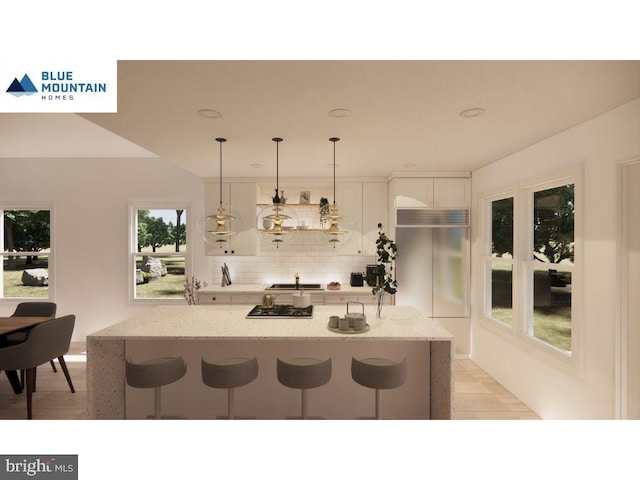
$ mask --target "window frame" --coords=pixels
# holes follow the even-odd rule
[[[3,275],[0,275],[0,303],[18,303],[32,301],[46,301],[55,302],[55,287],[56,283],[55,272],[55,210],[53,202],[0,202],[0,260],[4,263],[5,256],[9,256],[4,250],[4,211],[11,210],[45,210],[49,211],[49,230],[50,242],[49,253],[47,253],[48,261],[48,280],[47,297],[4,297],[4,290]],[[23,255],[37,255],[42,252],[19,252]],[[4,271],[2,266],[1,272]]]
[[[193,255],[194,235],[191,202],[183,200],[179,201],[140,201],[130,202],[128,206],[128,244],[127,267],[129,304],[180,304],[185,302],[184,297],[166,298],[159,297],[155,298],[136,298],[136,281],[135,277],[136,259],[142,253],[137,251],[138,234],[137,223],[139,210],[176,210],[181,209],[187,212],[185,225],[186,245],[186,252],[178,252],[154,253],[153,256],[166,257],[185,256],[185,281],[192,276],[193,268]]]
[[[481,197],[482,212],[483,238],[482,276],[483,294],[479,325],[492,330],[511,342],[540,358],[579,376],[584,362],[582,357],[583,345],[583,324],[582,317],[583,289],[582,285],[584,213],[583,200],[584,176],[582,164],[572,167],[552,172],[543,176],[515,183],[498,191],[488,193]],[[574,265],[542,263],[533,260],[533,200],[535,192],[574,183]],[[546,267],[551,265],[558,271],[572,272],[571,327],[571,351],[567,352],[533,336],[533,267]],[[512,193],[514,200],[514,218],[513,301],[514,323],[512,328],[504,322],[491,317],[491,262],[499,259],[491,258],[491,206],[493,201],[508,198]],[[507,263],[506,259],[500,263]]]
[[[484,289],[484,295],[482,307],[482,312],[484,317],[495,322],[497,326],[511,332],[516,325],[517,309],[516,281],[518,269],[518,264],[516,258],[518,240],[516,219],[518,206],[518,200],[516,190],[507,190],[496,194],[485,197],[485,222],[486,240],[483,253]],[[494,257],[492,253],[493,233],[492,223],[493,213],[492,206],[494,202],[506,199],[513,198],[513,255],[511,259],[500,257]],[[493,283],[492,279],[493,265],[494,263],[510,265],[512,270],[512,309],[514,320],[513,326],[491,316],[493,304],[492,295]]]
[[[523,188],[523,193],[526,197],[526,211],[523,216],[527,227],[523,232],[526,237],[522,243],[523,247],[519,261],[522,273],[520,287],[524,289],[522,293],[523,303],[522,322],[519,322],[520,332],[523,340],[548,351],[553,355],[573,357],[577,343],[575,336],[576,312],[573,303],[574,297],[574,280],[578,280],[575,275],[579,252],[577,241],[582,235],[578,234],[577,226],[578,208],[578,186],[574,175],[565,175],[542,182],[537,182]],[[574,263],[570,265],[566,264],[536,261],[533,257],[534,233],[533,227],[534,205],[534,195],[538,192],[563,186],[574,183]],[[534,319],[534,307],[533,303],[534,291],[534,276],[533,272],[537,269],[547,269],[552,265],[554,270],[572,273],[571,341],[571,349],[568,353],[555,346],[535,337],[533,333]]]

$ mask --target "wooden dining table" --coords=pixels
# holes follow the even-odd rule
[[[0,317],[0,348],[2,348],[3,344],[4,335],[18,331],[32,328],[34,326],[49,320],[53,317],[22,317],[16,316],[14,317]],[[7,370],[5,373],[15,393],[18,394],[22,392],[22,387],[17,372]]]

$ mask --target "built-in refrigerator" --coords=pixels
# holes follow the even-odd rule
[[[394,299],[397,305],[413,305],[430,317],[436,319],[455,336],[461,351],[467,350],[469,341],[470,239],[470,213],[468,209],[445,210],[423,209],[397,209],[396,215],[395,241],[398,249],[396,261],[396,277],[399,287]]]

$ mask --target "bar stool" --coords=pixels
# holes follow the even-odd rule
[[[154,417],[149,418],[161,419],[161,387],[175,382],[183,377],[186,373],[187,367],[183,357],[160,357],[136,363],[128,359],[126,361],[126,380],[128,385],[137,388],[154,388],[155,392],[154,407]]]
[[[256,379],[258,374],[258,363],[256,357],[250,358],[243,358],[233,357],[211,362],[202,359],[202,377],[203,383],[212,388],[227,389],[227,416],[219,416],[216,418],[221,418],[234,419],[239,418],[234,415],[234,389],[245,385]]]
[[[370,388],[375,389],[375,419],[382,419],[381,413],[380,390],[397,388],[405,383],[406,379],[406,358],[399,362],[395,362],[391,360],[383,358],[367,358],[360,360],[352,357],[351,373],[353,380],[360,385]]]
[[[277,359],[277,376],[280,383],[291,388],[301,389],[301,417],[286,417],[289,418],[295,418],[308,419],[307,410],[307,390],[319,387],[328,383],[331,377],[332,369],[331,357],[324,361],[314,358],[297,358],[286,360]]]

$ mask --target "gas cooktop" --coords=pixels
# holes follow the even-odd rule
[[[246,318],[299,318],[312,318],[313,312],[313,304],[305,308],[296,308],[289,304],[276,304],[273,308],[262,307],[261,305],[257,305],[247,314]]]

